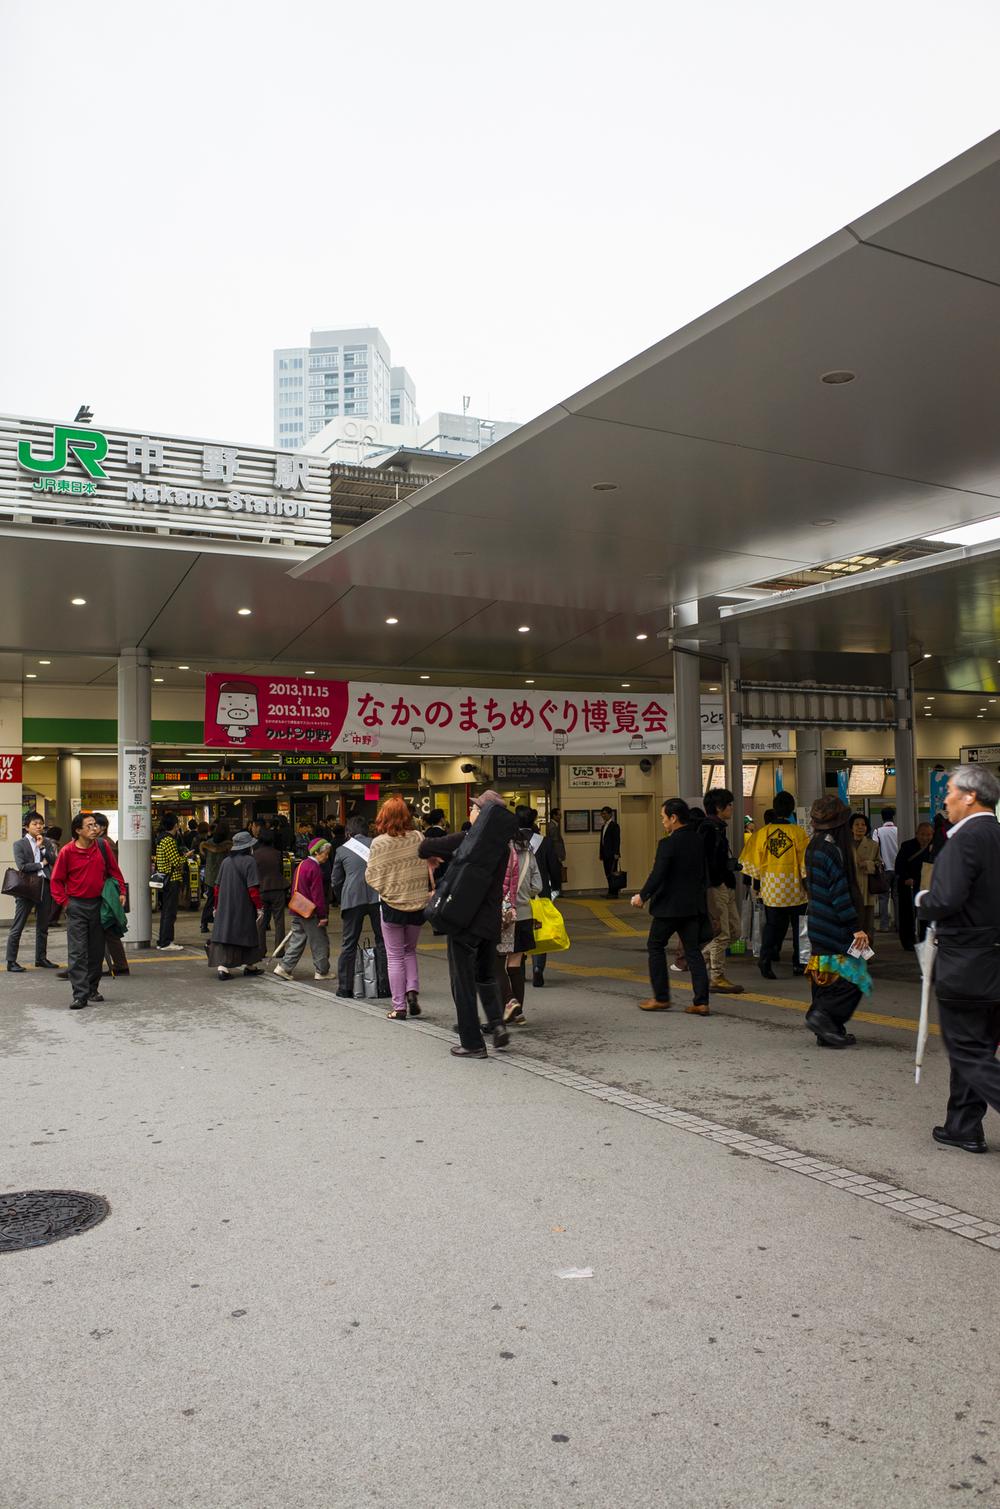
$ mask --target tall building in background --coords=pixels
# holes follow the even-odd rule
[[[302,446],[332,420],[344,416],[365,419],[377,424],[417,422],[414,384],[405,368],[392,366],[389,347],[379,328],[363,328],[311,331],[309,347],[279,349],[274,352],[274,440],[276,447],[293,449]]]

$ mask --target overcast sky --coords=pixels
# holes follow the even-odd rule
[[[271,443],[271,349],[307,341],[310,328],[376,323],[415,380],[422,414],[472,399],[472,413],[527,420],[997,129],[1000,5],[973,0],[843,0],[835,8],[787,0],[507,0],[503,6],[474,3],[214,0],[154,6],[105,0],[2,0],[0,46],[6,63],[0,110],[7,212],[0,250],[0,410],[65,419],[89,401],[99,423]]]

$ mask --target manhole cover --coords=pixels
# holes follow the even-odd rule
[[[0,1252],[18,1251],[42,1246],[88,1230],[103,1221],[110,1211],[110,1204],[101,1196],[77,1191],[55,1190],[36,1190],[0,1195]]]

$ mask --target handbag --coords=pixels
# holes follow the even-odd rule
[[[149,880],[149,889],[156,891],[161,891],[168,881],[168,877],[162,872],[158,870],[154,870],[151,874]]]
[[[9,867],[5,871],[0,891],[4,894],[38,905],[41,901],[42,887],[41,877],[36,874],[26,874],[13,867]]]
[[[609,886],[620,890],[626,888],[628,881],[628,873],[624,870],[616,870],[609,876]]]
[[[531,899],[532,920],[535,931],[532,948],[526,952],[541,953],[566,950],[571,946],[563,917],[552,901],[544,897]]]
[[[379,946],[371,936],[367,936],[360,941],[356,957],[353,991],[355,999],[385,999],[392,996],[388,978],[387,958],[384,947]]]
[[[868,878],[868,896],[885,896],[891,894],[891,880],[880,860],[875,870]]]
[[[287,903],[288,909],[295,915],[305,919],[312,917],[316,910],[316,904],[298,891],[297,884],[300,866],[296,869],[292,892]]]

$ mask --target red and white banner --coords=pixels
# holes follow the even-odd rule
[[[20,783],[22,779],[22,754],[0,754],[0,783]]]
[[[206,677],[205,744],[233,750],[301,750],[415,754],[428,757],[463,753],[610,756],[677,753],[673,695],[660,693],[574,692],[391,685],[288,677],[210,675]],[[721,699],[702,700],[703,752],[722,752]],[[779,752],[788,748],[787,733],[767,733],[744,742],[745,753]]]

